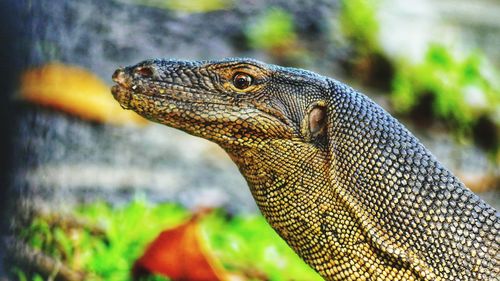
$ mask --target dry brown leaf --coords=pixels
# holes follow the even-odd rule
[[[67,65],[59,63],[50,63],[38,68],[30,69],[24,72],[21,78],[21,84],[20,93],[22,98],[29,101],[70,113],[89,120],[114,124],[147,124],[146,120],[138,115],[134,112],[122,109],[119,104],[115,101],[110,92],[110,87],[104,83],[101,79],[92,73],[80,67]]]
[[[228,277],[222,268],[209,254],[201,241],[198,220],[199,216],[196,215],[188,221],[174,228],[161,232],[155,240],[151,242],[142,256],[134,263],[133,273],[135,278],[139,277],[145,274],[156,274],[166,276],[173,280],[206,281],[213,281],[233,279]]]

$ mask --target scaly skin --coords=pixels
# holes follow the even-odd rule
[[[248,59],[228,59],[221,61],[190,62],[167,60],[151,60],[116,71],[112,78],[118,83],[112,90],[114,96],[124,108],[133,110],[151,120],[215,142],[229,154],[245,178],[260,209],[272,227],[305,261],[327,280],[500,280],[499,245],[500,214],[474,194],[436,160],[426,148],[402,125],[385,111],[362,94],[335,80],[302,70],[271,65]]]

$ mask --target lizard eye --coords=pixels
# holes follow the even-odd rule
[[[252,83],[253,79],[252,76],[249,75],[244,73],[238,73],[234,75],[233,80],[233,85],[237,88],[241,90],[248,88]]]

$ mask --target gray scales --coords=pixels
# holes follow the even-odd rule
[[[115,99],[126,109],[131,109],[151,120],[215,142],[227,152],[245,178],[260,209],[272,227],[308,264],[327,280],[498,280],[500,273],[499,237],[500,213],[479,198],[437,161],[434,157],[404,126],[364,95],[338,81],[303,70],[272,65],[249,59],[236,59],[217,61],[199,61],[149,60],[130,67],[118,69],[112,77],[116,84],[112,89]]]

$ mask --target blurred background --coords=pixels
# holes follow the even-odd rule
[[[0,280],[322,280],[286,246],[261,217],[244,180],[225,153],[214,144],[167,127],[148,122],[132,112],[122,110],[110,95],[111,75],[117,67],[131,65],[148,58],[170,58],[196,60],[230,57],[249,57],[280,65],[303,68],[341,80],[368,95],[403,122],[430,150],[470,188],[498,209],[500,204],[500,2],[493,0],[404,1],[400,0],[327,0],[308,1],[290,0],[79,0],[52,0],[22,1],[6,0],[1,2],[1,64],[2,176]]]

